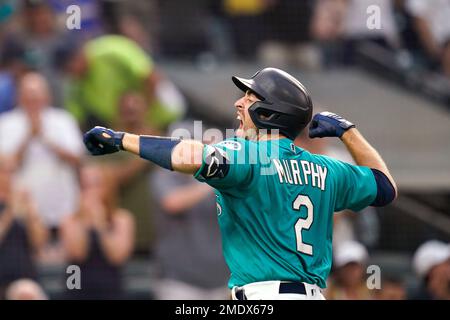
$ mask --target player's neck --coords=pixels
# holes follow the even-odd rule
[[[267,133],[261,134],[261,132],[258,136],[257,140],[260,141],[274,140],[278,140],[286,138],[287,137],[281,134],[275,134]]]

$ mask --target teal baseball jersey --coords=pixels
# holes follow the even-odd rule
[[[202,166],[194,176],[199,180],[207,183],[216,189],[218,217],[222,238],[224,257],[231,272],[229,287],[240,286],[254,282],[275,280],[305,282],[325,288],[332,261],[332,241],[333,213],[346,209],[358,211],[370,205],[376,197],[377,191],[376,181],[370,168],[352,165],[325,156],[312,154],[294,145],[292,140],[286,139],[263,141],[251,141],[238,138],[231,138],[214,145],[205,145]]]

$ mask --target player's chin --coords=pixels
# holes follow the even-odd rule
[[[245,138],[245,131],[241,128],[239,128],[235,130],[235,133],[236,137],[241,138]]]

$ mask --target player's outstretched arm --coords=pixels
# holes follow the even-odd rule
[[[397,195],[397,186],[384,161],[377,151],[373,148],[357,129],[356,129],[354,124],[336,114],[328,112],[321,112],[313,117],[309,131],[309,135],[311,138],[334,137],[339,137],[343,142],[351,154],[356,164],[360,166],[365,166],[379,171],[384,174],[385,178],[381,177],[382,180],[387,178],[393,189],[394,193],[394,199]]]
[[[133,153],[162,167],[167,169],[189,174],[194,174],[201,167],[203,151],[203,143],[192,140],[181,140],[176,138],[152,136],[141,136],[133,134],[121,132],[116,132],[110,129],[99,127],[95,127],[84,134],[84,143],[91,154],[95,156],[113,153],[123,150]]]

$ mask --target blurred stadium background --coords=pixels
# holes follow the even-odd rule
[[[164,172],[147,163],[124,156],[101,159],[101,166],[87,157],[81,142],[81,132],[96,123],[141,134],[170,134],[176,128],[193,129],[193,120],[201,120],[204,128],[233,129],[235,117],[233,104],[239,93],[230,81],[231,74],[249,76],[265,65],[282,68],[299,78],[312,94],[316,110],[331,110],[350,119],[384,157],[400,188],[399,199],[387,208],[366,210],[363,214],[347,212],[336,214],[334,242],[336,255],[327,295],[331,299],[450,299],[450,5],[449,1],[383,0],[133,0],[26,0],[1,0],[0,5],[0,292],[2,298],[17,299],[45,298],[56,299],[190,299],[228,298],[226,289],[227,271],[221,256],[213,193],[206,187],[176,174]],[[335,140],[310,141],[302,136],[298,143],[314,152],[328,154],[350,162],[349,156]],[[382,276],[382,289],[367,290],[365,265],[380,265]],[[67,290],[67,265],[81,266],[81,290]],[[76,11],[66,11],[71,4],[79,7],[80,28],[73,29]],[[380,16],[380,28],[370,29],[367,23],[375,14]],[[114,204],[115,193],[120,200]]]

